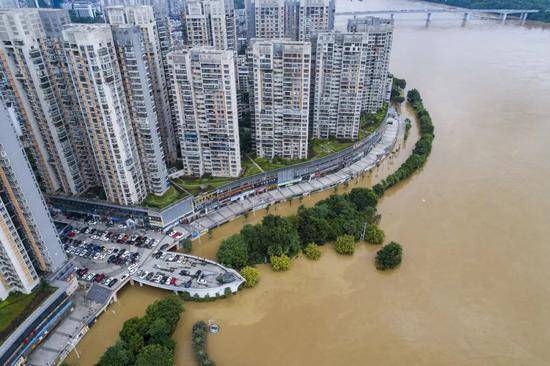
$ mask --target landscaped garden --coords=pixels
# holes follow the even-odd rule
[[[10,294],[5,300],[0,302],[0,344],[11,334],[22,321],[26,318],[51,294],[55,291],[55,289],[45,284],[35,289],[31,294],[14,293]]]
[[[161,196],[158,196],[152,193],[148,194],[144,201],[142,203],[143,206],[155,208],[162,209],[179,200],[187,196],[185,193],[178,191],[175,187],[171,186],[170,187],[167,192]]]

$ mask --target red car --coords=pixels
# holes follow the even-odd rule
[[[176,285],[176,278],[174,277],[172,277],[170,281],[170,285]]]
[[[95,279],[94,280],[94,281],[99,283],[100,282],[105,278],[105,274],[103,273],[96,275]]]
[[[74,231],[70,231],[67,233],[67,237],[72,238],[76,236],[76,233]]]

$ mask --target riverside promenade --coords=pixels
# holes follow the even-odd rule
[[[394,110],[391,108],[378,141],[368,153],[363,158],[340,170],[328,175],[313,178],[308,181],[282,187],[257,195],[241,199],[222,208],[202,216],[189,224],[176,226],[176,229],[185,232],[195,233],[195,237],[249,212],[257,211],[270,205],[297,197],[306,196],[312,193],[327,190],[362,175],[372,169],[392,151],[396,143],[403,124],[400,118]]]

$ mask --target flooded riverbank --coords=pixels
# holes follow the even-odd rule
[[[459,18],[435,18],[427,29],[422,19],[397,19],[391,71],[407,80],[409,87],[419,88],[437,129],[432,153],[424,169],[403,184],[387,193],[379,206],[386,237],[404,244],[404,259],[399,270],[389,273],[377,273],[372,262],[377,248],[361,245],[352,258],[337,256],[328,245],[319,263],[298,258],[287,273],[276,273],[263,266],[261,283],[254,289],[240,292],[237,296],[211,303],[189,303],[175,334],[177,365],[195,365],[189,348],[192,322],[213,319],[222,327],[220,333],[209,337],[208,352],[219,365],[479,365],[549,365],[550,351],[545,343],[550,335],[550,268],[547,264],[550,211],[550,172],[549,125],[550,107],[550,30],[476,21],[462,29]],[[69,364],[91,365],[115,339],[124,319],[142,314],[147,305],[165,292],[137,287],[123,290],[118,302],[103,315],[78,347],[81,358],[71,353]],[[240,218],[203,237],[194,254],[213,258],[220,241],[239,230],[245,219]],[[336,7],[367,7],[371,9],[426,7],[425,3],[374,0],[370,2],[340,2]],[[297,200],[270,208],[274,214],[293,214],[301,202]],[[329,191],[306,197],[302,203],[309,205],[333,193]],[[380,175],[399,165],[396,158],[383,162]],[[261,220],[262,212],[246,217],[247,224]],[[414,144],[416,136],[411,134],[407,146]]]

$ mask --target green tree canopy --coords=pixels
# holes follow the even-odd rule
[[[378,198],[374,191],[368,188],[353,188],[348,195],[348,199],[353,203],[358,211],[363,211],[370,207],[376,207]]]
[[[259,281],[260,277],[260,272],[256,268],[248,266],[246,266],[241,269],[240,273],[243,277],[245,280],[244,286],[247,287],[255,287]]]
[[[271,256],[270,258],[270,262],[272,267],[274,271],[285,271],[289,269],[290,267],[290,258],[286,255],[282,254],[284,255],[276,256]]]
[[[365,234],[365,241],[370,244],[382,244],[384,240],[385,236],[385,235],[384,231],[376,226],[376,225],[371,224],[366,227]]]
[[[377,252],[376,257],[376,268],[379,270],[386,270],[394,268],[400,264],[402,260],[402,249],[401,245],[397,243],[392,241]]]
[[[108,348],[101,358],[97,364],[99,366],[114,366],[129,365],[131,361],[131,356],[124,341],[119,341],[114,345]]]
[[[138,355],[136,359],[135,366],[174,366],[174,360],[173,353],[167,347],[157,344],[152,344],[145,347],[142,352]]]
[[[320,249],[319,246],[312,242],[306,246],[303,250],[304,255],[309,259],[314,260],[318,260],[320,259],[322,254]]]
[[[351,235],[342,235],[337,238],[335,244],[335,249],[338,254],[351,255],[353,255],[355,250],[355,238]]]
[[[244,240],[242,235],[238,234],[235,234],[224,240],[221,244],[218,250],[217,255],[218,261],[223,265],[237,269],[239,269],[247,265],[249,260],[248,257],[248,247]]]

